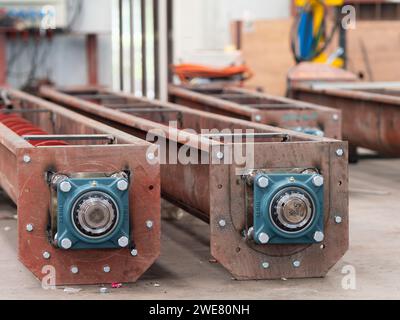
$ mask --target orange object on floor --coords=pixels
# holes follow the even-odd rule
[[[232,78],[237,76],[241,76],[241,82],[250,79],[253,75],[250,69],[245,65],[235,66],[231,66],[224,68],[216,68],[202,65],[192,64],[181,64],[179,65],[173,65],[172,68],[173,72],[178,76],[182,83],[187,83],[193,79],[198,78],[208,79],[212,80],[223,79],[227,79]]]

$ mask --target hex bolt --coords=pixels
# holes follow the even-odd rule
[[[261,264],[263,269],[268,269],[270,265],[269,264],[268,262],[264,262]]]
[[[301,262],[299,260],[295,260],[294,262],[293,260],[293,265],[295,268],[299,268],[301,266]]]
[[[131,255],[134,257],[135,257],[139,254],[138,253],[137,249],[132,249],[131,251]]]
[[[71,248],[72,246],[72,241],[68,238],[64,238],[63,240],[62,238],[61,245],[62,248],[67,250]]]
[[[226,226],[226,220],[222,219],[221,220],[220,219],[218,223],[221,228],[222,228]]]
[[[334,121],[338,121],[339,119],[339,115],[338,114],[334,114],[332,117],[332,118]]]
[[[51,255],[49,252],[45,251],[45,253],[44,251],[42,255],[43,257],[43,258],[47,260],[50,259]]]
[[[224,153],[222,152],[218,152],[216,155],[217,159],[222,160],[224,157]]]
[[[267,177],[263,176],[262,175],[259,179],[258,177],[257,183],[258,187],[263,188],[267,188],[269,184],[269,179]]]
[[[119,238],[118,241],[119,246],[123,248],[127,247],[129,243],[129,239],[125,236],[123,236]]]
[[[296,181],[294,177],[290,177],[289,180],[292,184],[293,183]]]
[[[344,154],[344,150],[340,148],[341,149],[337,149],[336,151],[336,155],[339,157],[342,157]]]
[[[146,226],[148,229],[152,229],[154,224],[153,221],[149,220],[146,221]]]
[[[72,266],[70,269],[71,273],[76,274],[80,271],[79,270],[77,266]]]
[[[24,155],[23,158],[23,162],[26,163],[30,163],[31,161],[31,157],[28,155]]]
[[[147,158],[149,161],[153,161],[155,158],[155,157],[154,153],[149,153],[147,154]]]
[[[312,180],[312,181],[314,185],[314,186],[319,187],[323,186],[324,182],[324,180],[323,176],[319,175],[315,175]]]
[[[255,117],[255,121],[260,122],[262,119],[261,115],[256,115]]]
[[[316,231],[318,232],[315,232],[314,236],[314,240],[317,242],[322,242],[324,239],[324,233],[320,231]]]
[[[342,222],[342,217],[338,216],[334,216],[336,217],[333,219],[335,219],[335,223],[337,224],[341,224]]]
[[[122,179],[117,182],[117,186],[118,190],[122,191],[126,191],[127,190],[129,185],[128,186],[128,182],[124,179]]]
[[[72,186],[70,182],[66,181],[62,181],[59,186],[60,190],[65,193],[68,193],[72,188]]]
[[[270,238],[269,238],[268,234],[267,234],[263,232],[259,234],[258,239],[261,244],[267,244],[269,242]]]
[[[34,228],[32,224],[27,224],[26,227],[26,231],[31,232],[32,232]]]
[[[107,265],[103,267],[103,271],[106,273],[110,273],[111,271],[111,270],[110,266]]]

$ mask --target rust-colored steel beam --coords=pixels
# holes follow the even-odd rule
[[[344,90],[339,87],[333,87],[328,83],[326,87],[322,84],[316,85],[309,84],[310,85],[299,85],[291,87],[291,96],[297,99],[328,106],[341,110],[343,115],[343,131],[344,139],[349,141],[351,145],[367,148],[378,152],[384,155],[395,156],[400,156],[400,132],[397,127],[400,122],[400,97],[390,94],[382,94],[363,91],[351,90],[348,84]]]
[[[86,44],[87,66],[87,76],[88,84],[91,85],[97,85],[98,83],[98,36],[95,34],[88,34],[86,37]]]
[[[103,284],[117,282],[134,282],[150,267],[160,254],[160,169],[158,164],[150,165],[146,159],[146,153],[150,144],[142,140],[41,99],[16,90],[3,88],[0,102],[0,185],[18,206],[18,256],[22,263],[39,279],[50,285]],[[105,241],[113,241],[105,232],[109,230],[118,232],[118,244],[104,246]],[[67,231],[76,238],[66,240],[63,236],[68,224],[74,225],[77,229]],[[110,187],[114,193],[108,193],[106,185],[99,185],[103,181],[115,181],[119,186]],[[120,237],[120,221],[124,221],[125,238]],[[69,211],[73,195],[80,197]],[[102,225],[107,218],[116,227]],[[62,201],[71,196],[71,202]],[[92,181],[86,185],[83,180]],[[149,229],[149,221],[153,222]]]
[[[170,85],[169,90],[170,101],[179,104],[192,108],[246,120],[298,131],[320,135],[336,139],[342,139],[341,128],[341,112],[337,110],[330,108],[303,102],[291,99],[253,91],[241,88],[222,86],[223,85],[200,86],[189,86],[181,87]]]
[[[162,194],[164,198],[210,224],[210,239],[211,255],[238,279],[265,279],[321,277],[341,258],[348,248],[348,195],[347,144],[340,141],[316,137],[282,129],[196,110],[173,104],[135,97],[134,95],[96,88],[82,88],[73,90],[42,87],[39,94],[65,107],[113,126],[133,135],[143,137],[150,133],[167,137],[167,161],[161,164],[161,174]],[[324,202],[321,206],[321,226],[324,230],[324,237],[316,233],[316,242],[306,243],[289,240],[280,244],[271,244],[265,234],[255,237],[254,221],[255,211],[265,207],[255,199],[255,179],[259,174],[271,177],[277,172],[288,172],[287,183],[296,183],[295,173],[317,172],[324,178],[314,182],[318,185],[324,184],[323,191]],[[246,140],[231,142],[220,137],[230,137],[231,130],[241,130],[257,139],[253,141]],[[239,146],[246,152],[253,149],[252,157],[246,158],[246,163],[232,162],[230,157]],[[196,155],[207,161],[196,162],[172,161],[176,155]],[[303,207],[307,201],[299,195],[300,203],[286,212],[294,217],[299,207]],[[204,134],[204,129],[217,129],[219,133]],[[262,188],[268,184],[264,178],[256,182]],[[162,158],[162,142],[156,139],[161,151],[158,157]],[[167,127],[171,120],[175,122],[175,128]],[[148,153],[148,159],[154,159],[156,154]],[[177,149],[170,151],[177,141]],[[152,110],[143,111],[143,105]],[[129,111],[122,107],[125,103]],[[288,193],[284,198],[293,196]],[[141,110],[135,111],[135,106]]]

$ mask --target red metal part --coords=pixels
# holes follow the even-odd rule
[[[115,144],[106,144],[102,141],[72,141],[67,146],[51,140],[29,143],[3,123],[0,123],[0,186],[18,206],[18,255],[20,260],[38,279],[43,280],[46,285],[104,284],[134,282],[154,263],[160,251],[160,165],[150,165],[146,159],[146,153],[151,144],[46,101],[16,90],[4,89],[16,110],[24,110],[21,116],[11,115],[7,118],[5,114],[0,115],[3,120],[10,125],[22,124],[33,130],[29,133],[44,131],[54,135],[74,136],[78,133],[88,135],[105,135],[114,137]],[[51,193],[46,176],[49,170],[68,175],[101,173],[110,174],[127,170],[132,171],[133,177],[129,191],[129,207],[131,238],[137,252],[135,256],[131,254],[131,248],[120,249],[70,250],[66,251],[52,245],[48,238],[49,214],[51,206]],[[70,271],[72,266],[79,267],[79,272],[75,274]],[[147,220],[154,224],[150,230],[146,225]],[[109,266],[110,272],[104,272],[104,266]],[[49,260],[44,257],[45,252],[49,254]],[[27,225],[31,225],[32,229],[27,230]],[[44,129],[35,131],[34,127]]]
[[[144,137],[150,132],[162,132],[167,138],[168,145],[178,142],[178,154],[190,146],[191,153],[199,154],[209,161],[205,164],[173,164],[167,163],[161,165],[161,188],[163,197],[169,201],[210,224],[210,241],[211,253],[217,261],[233,274],[235,278],[243,280],[318,277],[324,276],[348,249],[348,195],[347,144],[340,141],[306,135],[278,128],[195,110],[169,103],[135,97],[134,95],[93,87],[57,90],[49,87],[43,87],[39,90],[41,95],[70,109],[120,129],[134,136]],[[284,170],[291,168],[318,168],[324,176],[325,182],[324,206],[326,236],[323,245],[270,245],[260,246],[249,243],[243,235],[246,228],[246,216],[250,214],[245,193],[245,186],[238,171],[243,170],[243,166],[235,163],[230,164],[218,159],[218,153],[223,146],[226,155],[231,154],[236,145],[241,145],[244,150],[249,147],[255,148],[253,169]],[[268,133],[288,135],[288,142],[278,138],[271,138],[257,141],[255,145],[248,142],[236,143],[222,143],[199,134],[201,129],[234,130],[251,130],[257,133]],[[174,130],[168,127],[169,121],[176,121],[178,127]],[[296,260],[301,261],[301,268],[294,268],[292,263]],[[262,268],[263,262],[268,262],[271,268]],[[342,217],[341,223],[336,223],[335,216]],[[198,133],[184,131],[188,127]],[[343,151],[343,156],[338,156],[337,150]],[[223,227],[219,224],[222,219],[225,223]]]
[[[0,122],[16,133],[20,136],[29,135],[47,135],[47,133],[21,117],[15,115],[5,114],[0,114]],[[56,146],[67,145],[67,143],[63,141],[51,140],[45,140],[43,141],[30,141],[29,143],[35,146]]]

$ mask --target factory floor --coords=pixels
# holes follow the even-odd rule
[[[233,280],[228,272],[212,260],[209,253],[207,225],[189,216],[174,222],[163,221],[162,234],[162,253],[157,263],[136,283],[117,289],[110,289],[108,293],[100,293],[100,286],[73,286],[77,290],[72,293],[70,289],[43,290],[40,283],[32,275],[17,259],[16,249],[17,243],[15,209],[4,197],[0,195],[0,299],[185,299],[400,299],[400,208],[398,204],[400,197],[400,160],[376,159],[364,159],[359,164],[350,166],[350,249],[343,259],[330,271],[326,278],[316,279],[261,281],[250,281],[242,282]],[[350,270],[348,266],[356,271],[356,289],[345,290],[342,285],[345,276],[342,271]]]

